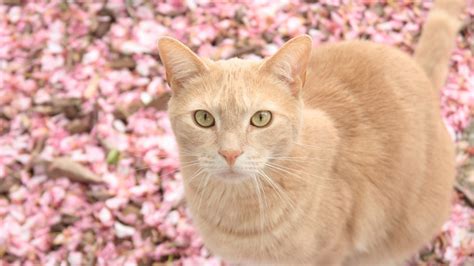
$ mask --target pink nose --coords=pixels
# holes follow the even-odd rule
[[[239,157],[243,152],[240,150],[219,150],[218,153],[227,161],[230,166],[233,166],[238,156]]]

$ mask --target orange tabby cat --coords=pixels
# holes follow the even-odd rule
[[[189,49],[174,39],[162,38],[159,43],[159,50],[173,94],[169,104],[169,115],[179,148],[187,202],[206,247],[229,262],[248,264],[376,265],[399,265],[434,236],[448,216],[454,174],[453,144],[440,116],[438,95],[446,75],[449,56],[460,23],[457,18],[463,7],[462,1],[441,0],[436,3],[427,20],[414,60],[398,50],[370,42],[356,41],[324,45],[313,50],[309,36],[300,36],[289,41],[274,56],[262,61],[234,59],[216,62],[198,57]]]

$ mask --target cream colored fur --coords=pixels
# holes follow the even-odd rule
[[[169,116],[178,142],[187,203],[207,248],[227,261],[242,264],[373,265],[397,265],[413,254],[439,231],[449,212],[453,179],[455,174],[453,144],[442,122],[439,110],[438,93],[447,73],[447,62],[458,27],[457,16],[461,11],[462,1],[438,1],[429,17],[416,54],[416,61],[398,50],[382,45],[361,41],[324,45],[313,50],[308,35],[294,38],[282,47],[276,55],[263,61],[249,61],[237,59],[216,62],[200,58],[179,42],[170,38],[160,39],[159,49],[173,93],[169,106]],[[272,111],[273,119],[269,126],[262,128],[251,126],[249,120],[259,110]],[[199,127],[193,119],[195,110],[207,110],[215,119],[215,126],[208,128]],[[242,152],[232,169],[219,154],[218,150],[237,150]]]

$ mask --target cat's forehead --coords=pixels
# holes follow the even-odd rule
[[[261,109],[270,108],[270,105],[275,105],[275,100],[281,92],[274,88],[266,82],[263,82],[265,74],[260,73],[259,69],[263,61],[253,60],[247,60],[236,58],[218,61],[207,61],[211,67],[210,72],[196,81],[192,86],[192,93],[186,95],[191,104],[190,109],[206,109],[227,115],[235,115],[255,111],[255,109]]]
[[[257,70],[260,65],[261,65],[262,61],[261,60],[234,58],[229,59],[214,61],[213,62],[214,65],[222,70],[227,71],[245,70],[250,69]]]
[[[210,80],[207,98],[209,104],[215,107],[221,107],[229,110],[236,109],[235,111],[242,111],[250,106],[254,100],[261,97],[258,86],[258,77],[257,73],[260,65],[260,61],[255,61],[245,60],[237,58],[227,60],[223,60],[214,62],[213,73],[210,77]]]

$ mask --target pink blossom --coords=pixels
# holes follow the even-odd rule
[[[90,255],[95,255],[97,265],[137,265],[141,259],[163,260],[179,257],[176,265],[223,265],[221,261],[204,248],[202,240],[193,226],[189,212],[182,204],[184,193],[176,143],[166,112],[158,112],[152,108],[142,108],[125,118],[116,116],[117,106],[125,107],[136,101],[146,104],[170,90],[157,51],[157,41],[163,36],[174,36],[202,56],[220,59],[231,57],[235,52],[250,45],[260,47],[240,57],[257,59],[272,55],[290,37],[305,33],[311,35],[315,46],[330,42],[363,38],[397,47],[412,54],[432,0],[412,4],[380,1],[380,9],[371,3],[365,4],[347,0],[306,2],[297,0],[279,1],[264,0],[223,2],[206,0],[132,1],[110,0],[104,5],[102,1],[83,4],[67,1],[22,1],[21,5],[0,5],[0,138],[0,183],[13,173],[20,180],[0,197],[0,247],[6,247],[8,253],[19,257],[10,265],[83,265]],[[469,124],[474,110],[474,80],[471,42],[474,32],[466,26],[457,39],[451,59],[449,75],[441,96],[441,114],[453,139],[459,138]],[[463,265],[472,251],[473,241],[469,231],[474,213],[460,199],[456,199],[450,219],[443,228],[441,235],[447,244],[445,249],[434,250],[436,259],[449,261],[450,265]],[[53,179],[48,176],[46,163],[57,156],[69,156],[97,173],[105,183],[96,185],[81,184],[65,178]],[[50,115],[37,111],[55,101],[55,99],[78,97],[81,101],[77,117],[95,113],[91,131],[77,134],[67,129],[73,118],[68,118],[62,111]],[[109,61],[128,54],[135,63],[135,68],[114,69]],[[52,226],[61,223],[65,213],[80,218],[59,232],[51,232]],[[98,13],[110,11],[114,21],[109,25],[102,24],[103,36],[95,32],[100,21]],[[44,137],[46,143],[36,159],[45,163],[29,165],[34,148]],[[120,152],[118,164],[109,164],[106,159],[111,148]],[[457,164],[469,163],[470,154],[458,153]],[[98,250],[80,244],[91,236]],[[470,2],[465,15],[466,19],[474,17],[474,8]],[[158,236],[167,236],[157,244],[151,241]]]

